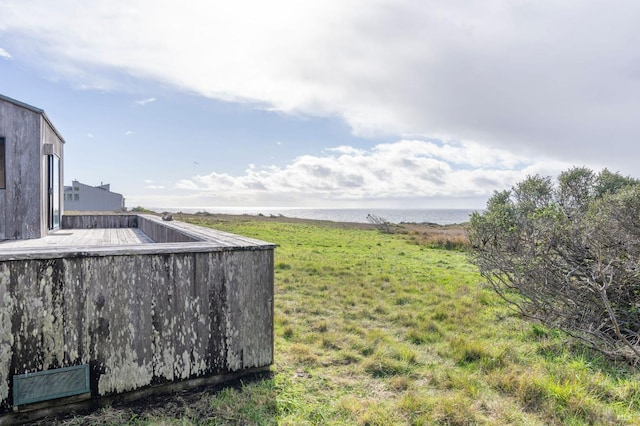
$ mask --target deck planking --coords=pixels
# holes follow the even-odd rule
[[[8,240],[0,242],[0,250],[5,250],[17,248],[40,248],[52,246],[78,247],[83,246],[135,245],[153,243],[149,237],[137,228],[118,228],[114,229],[68,229],[58,230],[51,232],[45,237],[37,239],[23,240]]]

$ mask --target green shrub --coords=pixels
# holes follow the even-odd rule
[[[558,327],[612,358],[625,360],[635,364],[640,360],[640,347],[637,337],[640,332],[640,277],[638,273],[640,254],[640,181],[603,170],[597,175],[587,168],[575,168],[562,173],[555,185],[548,177],[530,176],[509,190],[495,193],[488,202],[486,210],[471,216],[469,236],[473,249],[471,260],[479,267],[480,272],[500,295],[528,317],[541,321],[550,328]]]

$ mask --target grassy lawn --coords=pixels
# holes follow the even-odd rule
[[[104,410],[103,422],[127,422],[133,424],[331,424],[349,425],[434,424],[468,425],[483,424],[549,425],[553,424],[640,424],[640,374],[624,366],[609,364],[580,346],[569,344],[561,334],[523,321],[486,287],[462,251],[434,249],[416,243],[415,234],[383,234],[373,230],[334,224],[240,219],[221,219],[193,216],[189,221],[276,243],[275,266],[275,362],[272,375],[263,380],[249,381],[215,392],[203,392],[200,398],[166,414],[166,406],[139,412]]]

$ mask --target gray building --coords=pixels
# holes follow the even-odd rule
[[[71,186],[64,186],[64,207],[66,211],[108,211],[112,212],[125,210],[125,201],[123,196],[119,193],[111,192],[109,184],[102,184],[98,186],[92,186],[84,184],[74,180]]]
[[[64,141],[43,110],[2,95],[0,95],[0,240],[14,240],[40,238],[46,236],[49,231],[59,227],[62,214],[63,171],[63,155]]]

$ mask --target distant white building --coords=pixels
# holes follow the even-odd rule
[[[110,184],[102,184],[98,186],[92,186],[84,184],[74,180],[71,186],[64,186],[64,209],[67,211],[125,211],[125,201],[123,195],[110,191]]]

